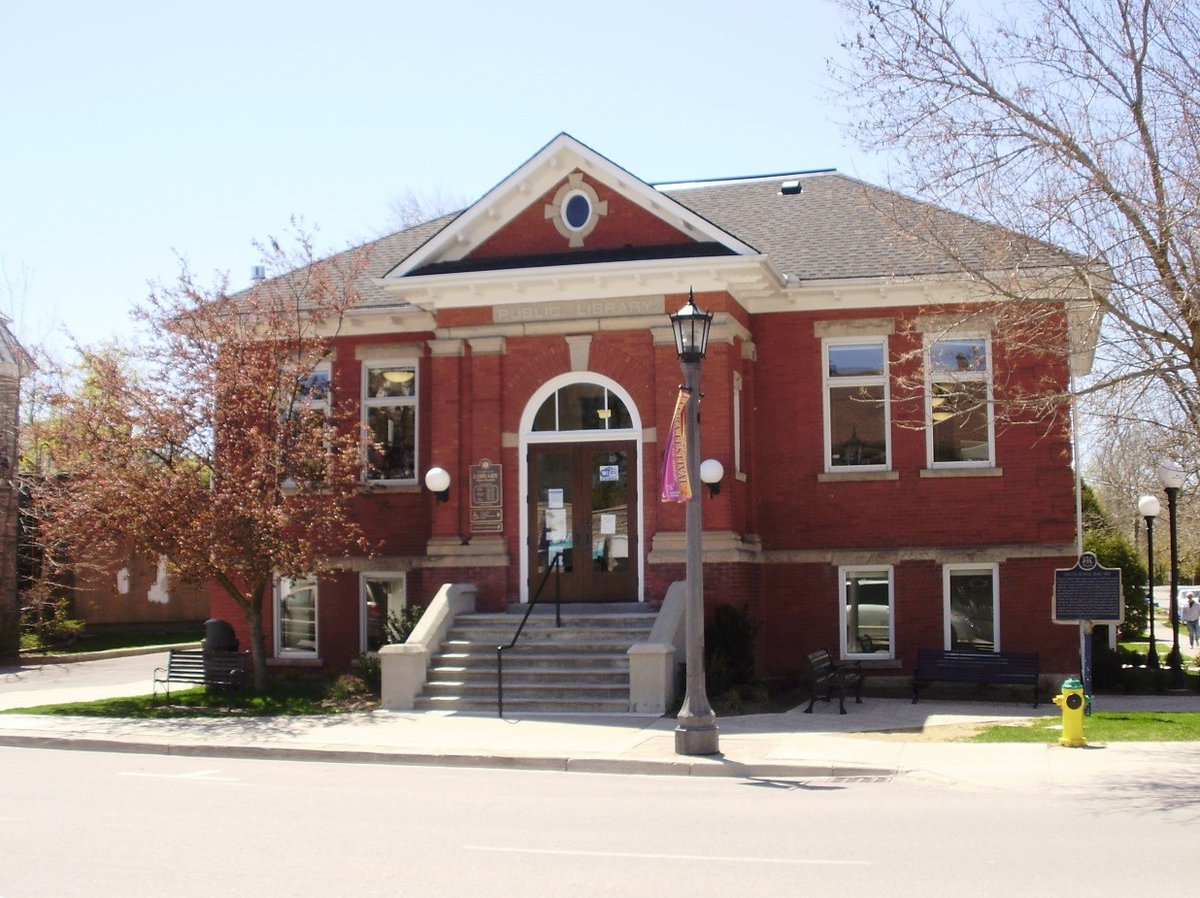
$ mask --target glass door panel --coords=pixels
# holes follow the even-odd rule
[[[534,464],[533,478],[536,512],[533,518],[538,546],[536,570],[539,579],[557,555],[562,554],[562,571],[573,572],[576,528],[573,521],[574,467],[573,452],[543,451],[533,454]]]
[[[636,446],[631,442],[532,447],[530,453],[530,509],[531,597],[557,554],[562,553],[561,573],[555,574],[563,601],[635,601],[637,597],[636,492]],[[548,583],[541,599],[552,600],[554,584]]]

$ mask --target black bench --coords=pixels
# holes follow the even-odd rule
[[[219,689],[237,690],[245,683],[248,657],[247,653],[198,649],[170,649],[167,668],[155,668],[152,685],[153,695],[157,696],[160,685],[169,701],[170,682],[197,684]]]
[[[919,649],[913,672],[913,704],[919,699],[919,683],[939,682],[960,682],[967,683],[1029,685],[1033,687],[1033,707],[1037,708],[1039,703],[1038,690],[1039,666],[1038,653],[1008,652],[974,652]]]
[[[841,714],[847,714],[844,705],[847,687],[853,687],[855,691],[855,702],[861,704],[861,692],[863,681],[860,665],[850,668],[836,664],[826,650],[819,650],[807,655],[812,677],[812,692],[810,702],[804,713],[811,713],[815,702],[823,690],[823,700],[828,702],[836,691],[839,698],[839,709]]]

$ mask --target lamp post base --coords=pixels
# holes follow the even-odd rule
[[[719,754],[719,740],[718,727],[712,723],[703,725],[679,724],[675,730],[675,754],[698,756]]]

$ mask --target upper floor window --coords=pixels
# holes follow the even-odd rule
[[[850,468],[886,469],[889,464],[888,432],[889,428],[886,339],[827,339],[824,344],[825,415],[826,463],[827,470]]]
[[[417,409],[417,366],[415,360],[389,364],[373,363],[364,366],[363,417],[372,443],[368,451],[367,478],[373,481],[416,483]]]
[[[533,431],[566,431],[627,429],[633,427],[632,416],[622,400],[606,387],[594,383],[578,382],[558,389],[545,400],[535,416]]]
[[[741,374],[735,372],[733,376],[733,429],[734,451],[734,467],[736,476],[744,474],[742,451],[742,403],[743,379]]]
[[[327,362],[320,362],[312,372],[298,378],[296,402],[297,406],[329,412],[330,404],[331,380],[331,364]]]
[[[298,482],[317,483],[324,477],[325,452],[329,449],[328,433],[331,404],[331,363],[321,361],[310,373],[297,376],[294,392],[287,406],[281,409],[281,429],[279,446],[282,476],[285,487],[294,487]],[[313,445],[319,439],[320,445]]]
[[[927,368],[929,383],[927,394],[928,452],[931,465],[984,466],[994,464],[990,342],[986,337],[949,337],[932,341],[927,346]]]

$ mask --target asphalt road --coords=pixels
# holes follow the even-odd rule
[[[1119,790],[1081,787],[996,791],[885,778],[790,780],[754,780],[621,776],[219,759],[0,748],[0,897],[7,898],[55,896],[378,895],[601,896],[861,894],[869,889],[892,895],[938,895],[964,890],[974,895],[1160,894],[1186,887],[1192,877],[1168,846],[1188,846],[1200,818],[1192,786],[1149,782]],[[1154,848],[1146,864],[1135,859],[1134,842]]]

